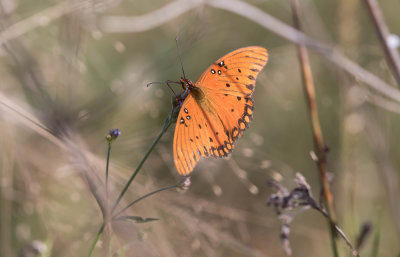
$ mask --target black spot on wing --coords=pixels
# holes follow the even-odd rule
[[[254,85],[252,84],[247,84],[246,87],[247,88],[251,90],[254,90]]]

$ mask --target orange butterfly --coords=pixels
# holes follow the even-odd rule
[[[266,64],[268,59],[268,51],[261,47],[245,47],[234,51],[224,56],[210,66],[195,83],[185,78],[179,79],[184,91],[182,96],[184,100],[178,115],[173,144],[174,162],[179,174],[184,175],[190,175],[201,156],[223,157],[232,152],[235,140],[240,137],[247,128],[252,119],[254,101],[252,96],[257,76]]]

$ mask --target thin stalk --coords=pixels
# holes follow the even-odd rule
[[[122,198],[126,192],[132,182],[140,170],[150,154],[159,141],[163,135],[167,130],[172,123],[172,121],[170,117],[169,116],[166,120],[162,129],[145,154],[139,163],[137,167],[124,187],[116,201],[112,209],[113,213]]]
[[[304,45],[298,44],[297,46],[299,59],[301,66],[304,90],[307,101],[310,114],[312,129],[313,139],[315,146],[317,158],[316,163],[319,169],[321,185],[329,220],[332,250],[335,257],[339,256],[336,239],[336,215],[333,200],[333,196],[327,174],[327,168],[326,151],[319,119],[317,106],[315,89],[307,50]],[[295,28],[301,31],[301,25],[299,17],[300,9],[298,0],[291,0],[294,24]]]
[[[108,142],[108,146],[106,162],[105,187],[106,192],[105,199],[105,205],[106,203],[105,210],[106,210],[104,218],[104,223],[103,227],[104,227],[109,224],[111,215],[110,211],[108,187],[109,167],[109,163],[111,150],[111,146],[112,140],[109,140]],[[104,248],[106,251],[104,252],[109,252],[106,250],[110,250],[110,239],[111,241],[110,233],[106,233],[110,231],[106,229],[106,231],[105,235],[109,235],[107,236],[105,236],[104,243]],[[110,256],[112,255],[108,255],[106,256]]]
[[[97,234],[95,239],[92,244],[89,252],[87,257],[91,257],[94,251],[94,249],[103,232],[105,225],[103,224],[99,230]]]
[[[105,180],[106,188],[106,200],[107,210],[108,208],[108,185],[109,169],[109,164],[111,149],[111,143],[109,140],[108,145],[107,155],[106,162]]]
[[[147,151],[137,167],[121,192],[118,198],[113,207],[112,211],[114,211],[120,201],[135,177],[140,170],[146,160],[157,143],[158,143],[162,136],[173,122],[173,114],[178,111],[180,111],[178,107],[174,106],[169,117],[165,121],[164,125],[161,131],[150,147]],[[106,217],[103,216],[104,220],[103,224],[99,230],[94,241],[91,246],[89,253],[87,257],[91,257],[93,253],[95,247],[103,232],[107,222],[109,222],[110,213],[108,207],[108,201],[107,204]],[[108,171],[111,146],[112,141],[109,142],[106,165],[106,189],[107,191],[108,177]]]
[[[159,189],[144,195],[135,200],[122,209],[117,213],[114,216],[113,214],[113,219],[117,218],[120,214],[121,214],[127,209],[138,202],[148,197],[160,192],[171,189],[179,187],[182,183],[180,181],[179,183],[162,188]]]

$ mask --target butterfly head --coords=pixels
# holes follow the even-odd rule
[[[190,90],[194,87],[194,83],[189,79],[188,79],[181,77],[180,80],[179,80],[181,84],[183,89],[186,91],[186,90]]]

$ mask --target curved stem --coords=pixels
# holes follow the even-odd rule
[[[171,189],[179,187],[182,183],[180,181],[179,183],[162,188],[159,189],[144,195],[135,200],[119,211],[117,214],[113,215],[113,219],[120,215],[121,214],[127,209],[138,202],[148,197],[160,192]]]
[[[132,174],[128,181],[125,185],[119,196],[116,201],[112,209],[112,213],[115,210],[118,204],[134,179],[140,170],[150,154],[163,135],[167,130],[172,123],[172,120],[168,117],[165,122],[163,127],[159,134],[153,142],[139,163],[137,167],[133,173]]]

